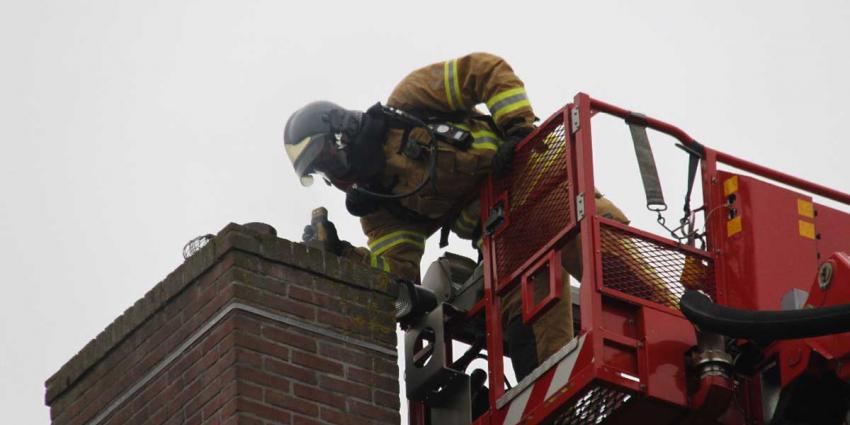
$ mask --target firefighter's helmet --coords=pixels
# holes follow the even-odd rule
[[[317,172],[329,179],[339,178],[348,174],[351,170],[351,163],[347,148],[360,131],[362,112],[347,110],[329,101],[317,101],[308,104],[292,114],[286,123],[283,136],[286,153],[292,162],[296,173],[305,186],[312,183],[312,175]]]

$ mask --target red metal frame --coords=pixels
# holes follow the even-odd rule
[[[522,275],[521,284],[521,294],[523,317],[523,322],[529,324],[535,320],[556,302],[561,299],[563,288],[563,284],[560,261],[560,252],[557,250],[551,250],[549,254],[542,258]],[[546,296],[535,304],[533,293],[534,289],[529,280],[543,267],[548,267],[548,292]]]
[[[603,257],[603,228],[619,232],[669,254],[703,259],[717,270],[723,269],[730,260],[723,255],[726,220],[724,213],[705,215],[708,249],[704,251],[669,240],[596,215],[591,117],[600,112],[625,119],[635,116],[633,112],[578,93],[572,102],[553,115],[517,147],[520,152],[544,135],[542,130],[561,120],[565,127],[569,206],[571,216],[563,227],[554,232],[545,244],[527,255],[521,265],[510,271],[498,271],[494,241],[510,224],[510,220],[494,235],[484,238],[482,249],[484,261],[484,299],[468,315],[485,313],[491,410],[477,420],[477,424],[512,424],[519,417],[523,423],[536,424],[571,412],[590,395],[611,392],[621,411],[652,412],[654,421],[671,423],[686,417],[692,407],[686,380],[685,352],[697,343],[693,327],[677,309],[605,285],[606,261]],[[558,296],[560,268],[555,266],[564,241],[577,234],[581,241],[582,275],[580,293],[581,330],[575,341],[581,340],[567,385],[553,390],[560,368],[552,368],[537,379],[526,396],[514,398],[496,407],[505,393],[501,298],[517,285],[521,285],[524,321],[533,322]],[[702,153],[701,172],[704,213],[721,207],[727,202],[719,176],[718,164],[736,168],[797,189],[850,205],[850,195],[773,170],[703,146],[679,128],[651,117],[641,117],[647,127],[671,136],[693,151]],[[839,341],[829,337],[815,341],[780,343],[773,346],[771,355],[782,356],[794,350],[817,350],[850,356],[850,339],[849,335]],[[742,378],[743,389],[739,395],[752,412],[727,419],[733,424],[760,420],[760,412],[755,412],[760,389],[748,378]],[[550,265],[550,293],[543,302],[533,305],[527,279],[544,264]],[[499,200],[504,201],[508,218],[510,195],[503,191],[496,193],[494,179],[489,179],[481,189],[482,222],[486,222],[489,208]],[[727,303],[727,286],[741,283],[728,281],[723,273],[714,273],[713,280],[715,302]],[[576,200],[581,195],[584,201],[583,216],[577,216]],[[572,132],[572,116],[578,110],[578,128]],[[841,370],[850,378],[850,366]]]

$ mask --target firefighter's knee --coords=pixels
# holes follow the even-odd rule
[[[582,275],[581,252],[581,248],[580,235],[577,234],[565,244],[561,251],[561,259],[563,267],[567,273],[579,281],[581,281]],[[566,276],[563,278],[567,279]]]
[[[596,199],[596,204],[597,214],[604,217],[615,220],[624,224],[629,224],[630,221],[624,213],[612,202],[600,194]]]
[[[561,299],[556,302],[553,306],[536,320],[532,326],[536,342],[536,349],[539,361],[543,361],[556,352],[574,337],[572,306],[569,283],[567,281],[564,286],[564,291]]]

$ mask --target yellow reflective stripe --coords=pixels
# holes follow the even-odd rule
[[[469,214],[467,210],[463,210],[461,213],[461,217],[464,221],[468,223],[475,224],[476,221],[477,223],[477,218]]]
[[[424,234],[411,231],[404,231],[404,230],[390,233],[368,244],[373,255],[379,255],[401,244],[410,244],[424,250],[424,242],[426,238]]]
[[[408,236],[414,238],[424,241],[426,235],[418,232],[407,230],[398,230],[400,231],[391,232],[383,236],[368,244],[370,250],[374,250],[377,246],[382,244],[392,239],[404,236]]]
[[[454,224],[457,229],[464,232],[468,232],[472,230],[474,225],[474,223],[470,223],[465,221],[462,217],[458,217],[455,221]]]
[[[498,93],[489,99],[486,103],[489,110],[495,121],[499,121],[502,116],[523,107],[530,106],[530,103],[527,98],[526,92],[524,87],[520,86],[515,88],[506,90]]]
[[[501,117],[509,113],[524,107],[530,107],[530,103],[528,99],[524,99],[517,102],[501,108],[493,114],[494,121],[500,121]]]
[[[496,144],[488,142],[475,142],[472,146],[473,149],[482,150],[487,150],[496,151],[498,150],[498,146]]]
[[[472,132],[474,140],[472,147],[473,149],[484,150],[491,150],[496,151],[500,143],[501,145],[501,140],[498,136],[491,132],[486,130]]]
[[[443,63],[443,80],[446,98],[449,106],[451,110],[465,109],[462,99],[459,82],[457,66],[457,60],[454,59]]]
[[[443,75],[445,92],[446,96],[450,109],[455,110],[456,108],[454,104],[453,98],[451,94],[451,87],[452,87],[450,79],[450,61],[446,61],[444,64]]]
[[[463,210],[455,221],[454,226],[459,230],[465,232],[472,232],[477,224],[478,222],[478,218],[469,214],[466,210]]]
[[[491,138],[499,140],[499,138],[496,134],[491,131],[485,129],[474,131],[465,123],[458,123],[452,122],[451,125],[460,129],[467,131],[469,131],[474,138]]]
[[[494,133],[490,131],[486,130],[472,131],[471,133],[474,139],[472,146],[473,149],[484,150],[491,150],[496,151],[500,143],[501,145],[501,139]]]
[[[473,230],[473,226],[463,223],[460,219],[456,219],[454,223],[453,229],[457,233],[469,233]]]
[[[385,272],[389,272],[390,270],[389,262],[385,261],[385,260],[382,256],[371,254],[370,257],[371,257],[370,262],[372,267],[379,269]]]
[[[460,215],[459,217],[459,221],[467,227],[470,228],[474,227],[478,220],[474,217],[468,214],[466,210],[463,210]]]
[[[450,123],[454,126],[466,131],[469,131],[474,140],[471,146],[472,149],[483,150],[489,150],[496,151],[501,143],[501,139],[494,133],[488,130],[484,130],[472,131],[468,125],[461,123]]]
[[[387,251],[399,245],[406,244],[414,245],[419,248],[424,250],[424,242],[417,241],[412,239],[403,238],[398,240],[395,240],[382,247],[374,252],[378,255],[382,254]]]
[[[486,103],[488,109],[492,109],[496,104],[503,100],[516,95],[521,94],[525,94],[525,90],[524,87],[518,87],[506,90],[498,93],[489,99]]]
[[[453,76],[454,92],[456,96],[456,100],[458,105],[461,109],[465,109],[462,99],[459,83],[458,73],[457,66],[457,60],[452,60]]]
[[[490,131],[486,130],[481,130],[479,131],[473,131],[472,133],[473,137],[478,138],[485,138],[490,137],[488,138],[498,139],[498,136],[494,133]]]

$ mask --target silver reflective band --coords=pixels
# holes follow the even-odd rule
[[[489,107],[491,114],[496,115],[497,111],[507,106],[518,102],[523,100],[527,100],[527,96],[526,93],[521,93],[514,95],[499,101],[490,107]]]

